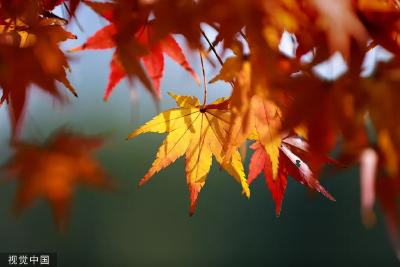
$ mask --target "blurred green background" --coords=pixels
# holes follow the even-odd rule
[[[303,186],[290,180],[283,205],[283,210],[280,218],[276,218],[272,199],[261,177],[253,185],[250,201],[241,196],[241,187],[214,164],[201,195],[197,211],[191,219],[188,215],[188,197],[182,159],[153,177],[151,181],[139,190],[135,185],[150,166],[163,136],[155,134],[148,134],[126,142],[125,137],[134,129],[155,115],[157,111],[149,96],[139,83],[134,83],[139,99],[137,104],[130,101],[129,84],[125,82],[118,87],[107,103],[102,102],[102,96],[108,77],[108,66],[112,51],[99,51],[71,55],[72,72],[70,78],[80,94],[78,99],[70,98],[70,104],[62,106],[54,103],[49,97],[37,91],[32,92],[21,138],[35,142],[42,142],[55,130],[62,126],[80,133],[93,134],[102,133],[108,135],[108,142],[98,154],[98,158],[113,178],[119,189],[114,193],[93,191],[86,188],[78,188],[74,199],[68,232],[64,235],[57,232],[52,220],[50,210],[44,201],[39,202],[19,218],[14,217],[10,209],[15,191],[15,183],[2,183],[0,189],[0,252],[31,251],[57,251],[60,266],[220,266],[396,266],[399,262],[390,246],[383,219],[378,209],[378,223],[373,229],[367,229],[362,225],[360,216],[358,168],[354,167],[340,172],[329,172],[324,174],[322,183],[338,201],[331,202],[318,194],[310,195]],[[161,106],[162,110],[172,107],[175,103],[165,95],[167,91],[202,97],[202,92],[189,75],[168,59],[162,87],[164,97]],[[81,33],[73,23],[69,29],[78,34],[79,40],[65,44],[67,48],[79,45],[90,35],[106,23],[85,8],[80,8],[78,17],[85,30]],[[12,153],[8,145],[10,132],[6,107],[2,107],[0,117],[2,128],[0,132],[1,162],[5,162]],[[210,100],[229,94],[229,88],[220,82],[209,88]],[[199,62],[196,54],[189,54],[189,59],[200,75]],[[210,79],[218,71],[207,65],[207,75]]]

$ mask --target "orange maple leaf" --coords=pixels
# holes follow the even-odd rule
[[[15,154],[11,160],[3,167],[3,170],[18,181],[18,184],[14,207],[17,215],[30,206],[38,199],[43,198],[48,201],[52,209],[55,221],[61,231],[66,229],[71,202],[75,187],[80,184],[86,185],[102,189],[109,189],[112,185],[106,173],[92,155],[94,151],[100,148],[103,144],[103,140],[97,137],[87,137],[60,131],[51,138],[46,144],[42,145],[18,142],[14,144]]]

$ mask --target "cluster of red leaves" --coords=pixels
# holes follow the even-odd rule
[[[110,72],[109,81],[104,96],[104,100],[107,100],[115,87],[121,80],[129,74],[137,76],[143,83],[156,100],[160,98],[160,83],[163,76],[164,68],[164,53],[170,57],[184,68],[198,81],[198,77],[188,63],[182,50],[171,34],[165,36],[158,40],[154,39],[153,25],[154,21],[147,19],[148,14],[144,15],[141,21],[136,21],[137,27],[132,24],[132,28],[136,28],[131,36],[123,36],[125,40],[119,40],[118,35],[121,31],[119,22],[120,16],[117,3],[113,3],[101,4],[103,3],[84,2],[88,5],[97,13],[104,18],[108,20],[110,24],[101,29],[91,37],[82,45],[71,51],[79,51],[91,49],[108,49],[117,47],[112,59],[110,66]],[[129,38],[129,46],[122,53],[120,46],[127,46],[125,38]],[[138,60],[141,60],[146,71],[145,72]],[[151,82],[148,78],[149,75]]]
[[[213,62],[214,55],[222,66],[220,73],[209,82],[225,81],[232,86],[232,95],[209,104],[192,97],[171,95],[177,102],[178,108],[165,111],[132,133],[130,138],[146,132],[168,133],[149,172],[141,179],[141,185],[184,154],[186,162],[186,179],[190,194],[190,213],[194,212],[199,194],[207,179],[213,156],[224,169],[240,183],[246,196],[250,195],[249,185],[262,170],[276,206],[276,214],[280,214],[288,176],[333,200],[332,196],[320,185],[318,178],[324,163],[331,161],[328,157],[340,137],[343,145],[340,160],[347,164],[362,161],[362,204],[364,219],[370,222],[376,192],[390,226],[393,242],[399,244],[397,237],[397,226],[400,220],[396,210],[396,198],[399,193],[400,133],[400,119],[396,110],[400,102],[400,94],[397,88],[400,84],[400,3],[395,0],[337,0],[333,1],[313,0],[220,0],[171,0],[167,1],[117,0],[106,2],[82,1],[11,0],[0,3],[0,61],[0,84],[3,94],[1,102],[8,102],[15,137],[23,116],[27,92],[33,83],[59,100],[63,99],[56,83],[61,83],[76,95],[66,77],[67,59],[59,47],[60,43],[75,36],[64,30],[65,20],[54,15],[50,10],[59,5],[67,7],[73,19],[78,2],[82,2],[110,23],[72,51],[94,49],[115,49],[110,66],[110,74],[104,97],[108,99],[116,85],[125,77],[139,79],[157,102],[160,98],[161,81],[164,75],[164,53],[199,80],[173,36],[180,33],[193,50],[199,50],[202,56]],[[316,68],[336,53],[341,54],[347,65],[347,71],[333,80],[328,80],[317,73]],[[364,61],[369,52],[377,46],[383,47],[394,55],[389,62],[380,62],[369,76],[362,75]],[[254,141],[248,180],[246,180],[239,149],[246,145],[246,140]],[[284,32],[291,34],[294,48],[293,55],[288,56],[278,49]],[[217,36],[213,43],[202,30],[203,23],[215,29]],[[214,47],[221,44],[223,51],[233,51],[234,55],[223,61]],[[377,140],[368,138],[373,131]],[[204,47],[204,38],[210,47]]]
[[[76,96],[75,90],[67,79],[66,74],[68,67],[67,59],[63,52],[59,46],[60,43],[69,39],[75,39],[76,37],[64,29],[66,21],[52,14],[48,8],[52,9],[63,1],[24,1],[14,0],[12,1],[2,1],[0,12],[0,45],[1,63],[3,67],[0,70],[0,84],[2,91],[1,103],[6,102],[9,104],[9,110],[14,134],[17,134],[23,115],[27,100],[26,97],[32,85],[36,85],[42,90],[48,93],[58,100],[62,100],[62,96],[58,88],[56,83],[61,83]]]

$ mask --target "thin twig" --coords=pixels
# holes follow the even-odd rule
[[[247,41],[247,37],[243,31],[241,30],[240,29],[239,33],[242,37],[243,39]]]
[[[212,51],[221,65],[222,67],[223,63],[223,62],[221,58],[218,54],[214,46],[203,30],[201,30],[202,35],[205,39],[210,47]]]
[[[216,50],[214,45],[213,45],[208,37],[202,29],[201,32],[203,36],[209,45],[209,47],[214,54],[218,60],[221,66],[225,65],[224,64],[224,63],[219,55]],[[233,82],[229,82],[232,88],[234,88],[234,84]]]
[[[70,9],[66,3],[64,1],[63,5],[68,14],[69,14],[70,18],[74,18],[73,17],[75,18],[75,22],[78,28],[81,32],[84,32],[84,30],[82,26],[78,20],[75,16],[75,15],[71,13]]]
[[[202,70],[203,82],[204,91],[203,104],[203,108],[206,104],[207,98],[207,85],[205,71],[203,59],[202,53],[203,52],[199,51],[200,58]]]

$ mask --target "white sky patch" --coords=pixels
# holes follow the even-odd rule
[[[347,72],[348,68],[346,63],[341,54],[337,52],[336,53],[332,55],[329,59],[313,67],[313,72],[323,79],[332,81],[337,79],[346,72]]]
[[[56,7],[52,12],[54,14],[60,17],[63,17],[64,13],[63,9],[64,9],[63,5],[60,5]]]
[[[280,52],[287,56],[291,58],[293,58],[295,57],[295,53],[298,46],[298,44],[294,35],[286,31],[283,32],[280,42],[279,47]]]
[[[364,60],[362,68],[363,68],[363,70],[361,74],[362,77],[367,77],[371,75],[374,71],[376,67],[379,62],[386,62],[392,59],[394,55],[387,50],[380,46],[376,46],[367,53]]]

